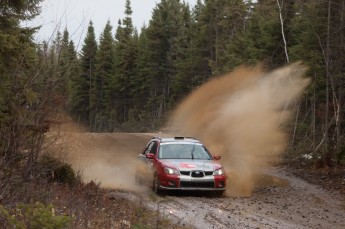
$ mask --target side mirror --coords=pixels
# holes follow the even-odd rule
[[[221,156],[219,155],[214,155],[213,158],[215,160],[220,160],[221,158]]]
[[[154,154],[150,153],[148,153],[147,155],[146,153],[146,158],[151,159],[155,158],[154,157]]]

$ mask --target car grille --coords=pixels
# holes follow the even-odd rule
[[[195,177],[198,177],[209,176],[213,175],[213,172],[211,171],[198,171],[202,173],[202,176],[199,175],[199,176],[197,175],[199,174],[195,174],[196,171],[181,171],[179,172],[183,175]]]
[[[192,177],[204,177],[204,172],[202,171],[192,171],[191,174]]]
[[[195,181],[192,182],[188,181],[181,181],[180,183],[180,187],[183,188],[214,188],[214,182],[212,181],[203,182]]]

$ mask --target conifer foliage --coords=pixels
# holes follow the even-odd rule
[[[88,128],[92,126],[91,117],[91,110],[90,112],[91,104],[91,93],[94,86],[98,79],[95,73],[97,45],[93,24],[94,23],[90,22],[85,40],[81,52],[80,62],[79,66],[80,70],[79,75],[74,78],[72,82],[72,92],[73,94],[71,100],[71,111],[74,117],[81,123],[87,124]]]
[[[318,158],[325,158],[324,163],[331,165],[342,159],[345,155],[343,146],[343,85],[342,74],[344,32],[343,28],[344,20],[344,1],[339,0],[319,1],[280,0],[276,1],[261,0],[257,1],[229,0],[198,0],[195,6],[191,6],[180,0],[161,0],[153,10],[151,20],[137,32],[132,23],[132,12],[130,0],[127,0],[125,6],[125,18],[118,21],[113,38],[110,34],[112,29],[109,21],[100,38],[98,51],[93,32],[89,29],[80,58],[80,74],[72,82],[70,103],[71,113],[75,118],[93,131],[140,131],[155,130],[161,126],[170,110],[193,89],[209,79],[231,70],[243,64],[250,65],[262,63],[268,68],[280,66],[292,61],[303,60],[309,67],[314,81],[302,101],[293,106],[298,110],[295,123],[290,127],[292,137],[291,148],[296,152],[296,146],[300,146]],[[312,142],[308,147],[306,142]]]
[[[125,16],[114,26],[108,20],[100,37],[95,34],[92,21],[89,25],[82,48],[78,54],[66,28],[62,33],[58,33],[53,43],[36,46],[31,38],[35,29],[20,27],[20,21],[29,19],[39,13],[37,5],[40,1],[5,1],[0,7],[0,71],[2,83],[0,85],[1,152],[8,157],[19,150],[17,143],[24,137],[16,131],[24,126],[43,126],[42,114],[33,110],[46,98],[53,98],[61,104],[61,109],[69,112],[76,122],[95,132],[134,131],[150,131],[159,129],[172,109],[192,90],[211,78],[216,77],[243,64],[250,65],[261,63],[267,68],[273,68],[294,61],[302,61],[308,65],[312,83],[301,100],[296,104],[292,104],[296,109],[296,118],[290,127],[291,137],[290,150],[295,153],[309,153],[326,165],[331,166],[343,160],[345,156],[344,139],[344,79],[344,23],[345,1],[341,0],[314,1],[310,0],[260,0],[256,1],[242,0],[198,0],[194,7],[181,0],[160,0],[153,9],[150,21],[139,30],[133,26],[131,2],[127,0],[125,4]],[[29,81],[37,69],[41,69],[39,76]]]
[[[35,45],[32,39],[35,28],[27,28],[21,26],[21,22],[31,19],[39,13],[38,1],[33,1],[17,0],[15,1],[2,1],[0,7],[0,78],[1,82],[0,87],[0,167],[2,168],[6,166],[15,164],[18,159],[22,157],[26,159],[22,162],[26,164],[25,174],[30,175],[36,156],[43,139],[42,132],[45,120],[43,107],[47,101],[45,98],[50,91],[53,82],[46,82],[44,77],[38,77],[41,73],[36,69],[39,69],[39,61]],[[22,149],[27,149],[23,154]]]

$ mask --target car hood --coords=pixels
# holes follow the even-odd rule
[[[165,160],[161,160],[161,163],[168,167],[175,168],[181,171],[191,171],[195,170],[212,171],[219,169],[222,167],[218,162],[211,160],[179,160],[171,159],[167,159]]]

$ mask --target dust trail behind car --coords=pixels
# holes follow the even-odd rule
[[[64,148],[66,152],[67,161],[72,165],[75,170],[80,172],[84,182],[88,182],[93,181],[100,184],[102,187],[111,188],[116,188],[133,190],[137,190],[140,188],[135,185],[134,178],[135,164],[137,161],[138,154],[142,152],[147,142],[152,136],[148,134],[110,133],[90,133],[79,129],[81,128],[72,122],[61,125],[59,132],[53,132],[49,134],[54,135],[59,134],[59,146]],[[70,128],[73,124],[74,128]]]
[[[170,119],[169,128],[172,133],[178,133],[187,136],[195,136],[203,141],[213,154],[222,154],[222,162],[228,170],[230,178],[228,186],[229,190],[228,194],[246,196],[250,195],[255,185],[255,175],[261,167],[265,166],[268,162],[281,154],[287,145],[288,139],[284,126],[291,115],[295,102],[309,83],[309,79],[303,78],[306,68],[300,64],[294,64],[269,72],[265,72],[259,67],[242,67],[229,74],[211,80],[190,94],[177,108]]]

